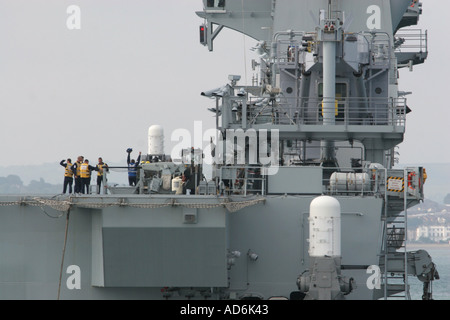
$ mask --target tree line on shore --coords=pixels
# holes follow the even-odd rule
[[[62,192],[62,185],[56,185],[48,183],[42,178],[39,179],[39,181],[35,180],[30,181],[30,183],[26,186],[18,175],[9,175],[6,177],[0,177],[0,194],[57,194]]]

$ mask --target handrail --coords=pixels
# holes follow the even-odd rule
[[[231,166],[227,165],[220,168],[219,184],[220,192],[221,194],[226,193],[241,194],[245,196],[256,193],[261,195],[265,195],[266,177],[264,167],[260,166],[248,166],[244,165],[240,166]],[[229,171],[231,172],[224,177],[224,171]],[[249,173],[253,174],[255,175],[249,178]],[[255,181],[257,186],[253,188]],[[258,182],[260,182],[260,186],[258,188]]]
[[[386,186],[391,176],[403,176],[403,170],[388,169],[374,166],[375,167],[355,167],[351,168],[335,167],[321,167],[325,176],[322,179],[322,193],[329,195],[352,195],[356,196],[373,195],[377,195],[385,197],[388,195],[401,197],[403,193],[388,190]],[[268,182],[267,177],[266,167],[255,165],[227,165],[220,167],[219,179],[218,183],[222,193],[238,194],[246,196],[250,194],[258,194],[265,195],[266,186]],[[409,199],[422,197],[422,193],[411,193],[406,186],[408,182],[404,177],[403,180],[404,188],[407,193],[406,198]],[[280,168],[286,167],[293,168],[304,168],[309,166],[281,166]]]
[[[421,52],[428,53],[428,32],[420,29],[401,29],[403,30],[395,35],[396,52],[417,52],[417,48]]]
[[[359,125],[404,127],[406,124],[406,115],[407,107],[405,98],[352,98],[336,98],[336,125]],[[284,125],[315,125],[322,124],[323,120],[322,113],[322,98],[290,98],[283,96],[279,99],[251,100],[247,108],[247,118],[250,125],[265,123]],[[237,117],[236,122],[240,119],[243,117]],[[299,104],[300,107],[291,107]]]

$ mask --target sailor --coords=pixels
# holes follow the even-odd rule
[[[97,193],[100,194],[101,186],[103,178],[103,175],[104,171],[108,172],[108,165],[105,163],[103,161],[101,157],[98,158],[98,163],[96,167],[98,172],[97,175]]]
[[[80,166],[83,164],[84,158],[83,156],[78,156],[76,161],[71,168],[72,172],[74,173],[75,179],[74,193],[80,193],[81,191],[81,177]]]
[[[140,162],[141,154],[139,151],[139,155],[136,161],[133,159],[130,160],[130,155],[133,150],[130,148],[127,149],[128,157],[127,155],[128,172],[129,186],[136,186],[137,184],[137,168]]]
[[[62,160],[60,163],[61,166],[65,167],[64,181],[63,186],[63,194],[65,194],[67,190],[67,185],[69,188],[69,194],[73,193],[72,192],[73,176],[73,172],[71,168],[73,164],[72,165],[71,160],[72,159],[68,158],[66,163],[66,160]]]
[[[186,168],[182,175],[183,187],[183,194],[189,195],[193,194],[191,195],[195,194],[195,173],[192,172],[192,168],[190,167],[188,168]]]
[[[83,164],[80,165],[81,186],[81,193],[86,194],[84,193],[89,194],[89,189],[91,177],[91,171],[95,171],[99,170],[97,168],[90,165],[89,164],[89,160],[86,159]]]

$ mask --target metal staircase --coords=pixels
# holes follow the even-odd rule
[[[408,252],[406,247],[407,237],[407,215],[408,209],[417,204],[424,199],[423,186],[426,180],[426,172],[423,168],[408,168],[404,170],[386,170],[385,204],[383,218],[383,239],[379,265],[382,272],[381,296],[376,296],[379,298],[400,300],[399,299],[410,300],[408,276],[416,276],[423,284],[423,294],[422,299],[427,300],[432,299],[432,281],[439,279],[439,275],[431,258],[427,252],[422,250]]]
[[[401,299],[410,300],[408,278],[407,261],[408,257],[406,245],[407,235],[407,218],[406,216],[407,210],[406,205],[403,213],[394,217],[386,217],[385,224],[385,249],[383,253],[384,263],[384,282],[383,286],[385,299]]]
[[[410,300],[408,277],[408,254],[406,246],[407,236],[407,212],[408,208],[418,203],[421,199],[415,194],[411,194],[410,187],[411,178],[408,180],[410,170],[406,169],[402,171],[398,170],[389,172],[386,178],[385,204],[384,215],[383,246],[380,258],[380,266],[383,273],[383,279],[382,288],[384,292],[384,299],[401,299]],[[395,190],[390,187],[389,179],[395,179],[397,186]]]

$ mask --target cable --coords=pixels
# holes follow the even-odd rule
[[[61,263],[60,270],[59,280],[58,291],[57,300],[60,300],[60,293],[62,276],[63,270],[65,253],[66,249],[67,240],[68,232],[69,221],[70,211],[70,207],[67,212],[66,221],[65,232],[65,236],[63,250]]]

